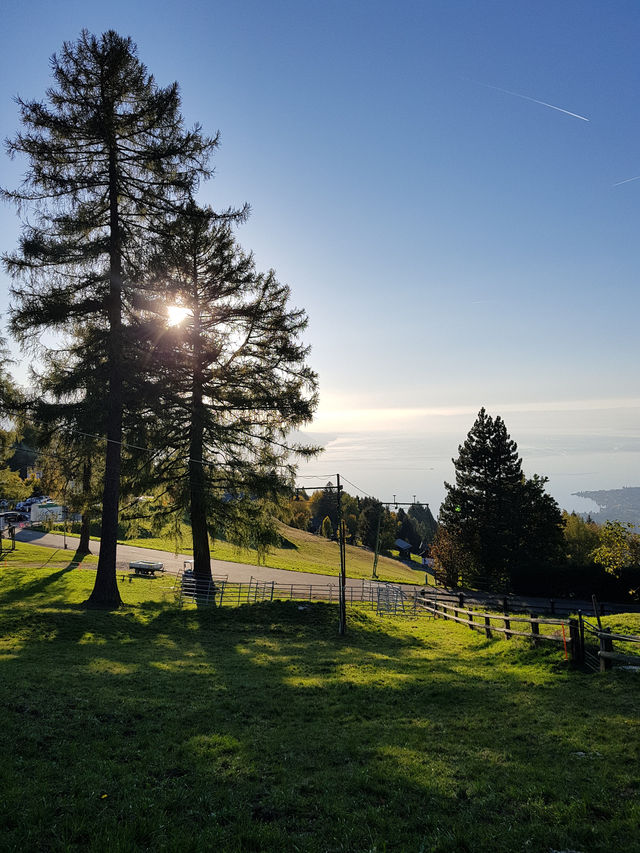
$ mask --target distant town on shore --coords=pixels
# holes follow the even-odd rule
[[[572,493],[576,496],[593,500],[600,508],[598,513],[588,513],[592,520],[598,523],[603,523],[608,520],[616,520],[640,525],[640,486],[617,489],[590,491],[583,491]]]

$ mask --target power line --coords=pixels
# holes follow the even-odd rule
[[[347,479],[343,474],[342,476],[343,480],[346,482],[358,491],[359,491],[366,497],[372,498],[373,496]]]

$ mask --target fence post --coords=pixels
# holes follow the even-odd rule
[[[585,660],[585,635],[584,628],[583,615],[582,610],[578,610],[579,633],[580,651],[580,659],[583,664]]]
[[[485,633],[487,638],[491,638],[492,636],[491,627],[490,616],[486,615],[484,618],[485,628]]]
[[[508,618],[504,618],[505,632],[505,636],[506,640],[511,638],[510,623],[510,619]]]
[[[534,648],[535,647],[539,646],[540,642],[538,638],[540,633],[539,623],[534,620],[538,617],[532,617],[531,624],[531,630]]]
[[[611,629],[606,628],[601,632],[599,633],[600,645],[600,672],[604,672],[612,667],[612,662],[609,658],[602,657],[602,652],[609,652],[613,651],[613,640],[607,635],[611,633]]]
[[[570,619],[569,622],[570,646],[570,655],[572,663],[575,666],[583,662],[581,654],[580,641],[580,629],[578,620],[574,619]]]
[[[471,630],[475,630],[474,625],[474,615],[472,610],[470,610],[468,614],[468,616],[469,626]]]
[[[459,601],[459,607],[462,608],[464,607],[464,594],[461,592],[458,597]]]

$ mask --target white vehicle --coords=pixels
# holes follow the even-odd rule
[[[63,506],[55,503],[39,503],[31,505],[31,519],[32,523],[52,521],[56,522],[64,520],[65,515]]]

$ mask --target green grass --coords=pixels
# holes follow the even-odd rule
[[[277,602],[218,611],[180,610],[165,604],[162,584],[135,579],[128,592],[133,605],[108,614],[81,608],[93,582],[91,571],[46,567],[41,569],[10,567],[0,572],[0,701],[2,708],[0,779],[0,848],[4,851],[310,851],[410,851],[510,853],[567,850],[601,853],[640,851],[638,760],[640,756],[639,677],[632,673],[586,674],[568,670],[557,651],[534,650],[520,641],[492,641],[445,620],[384,618],[350,608],[347,637],[338,638],[336,607]]]
[[[57,549],[25,543],[16,542],[16,547],[14,551],[9,551],[1,563],[0,568],[6,563],[8,567],[18,566],[27,567],[41,567],[45,566],[54,567],[66,566],[72,562],[74,557],[74,549],[71,542],[68,550]],[[96,566],[98,556],[90,555],[82,559],[82,566]]]

